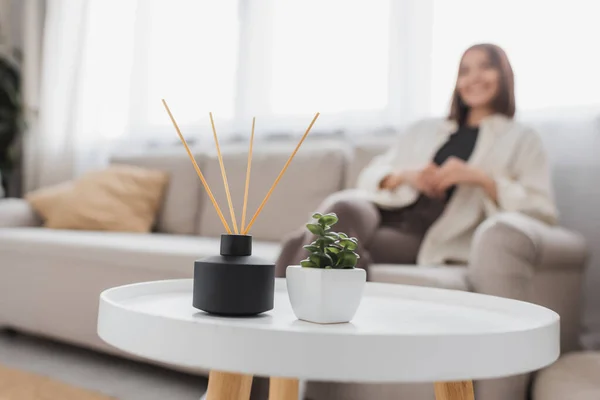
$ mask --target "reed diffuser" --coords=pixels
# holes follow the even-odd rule
[[[211,112],[209,115],[233,229],[231,229],[212,193],[202,173],[164,98],[163,104],[180,139],[222,223],[226,233],[221,235],[220,254],[195,261],[194,272],[193,306],[208,313],[229,316],[248,316],[260,314],[273,308],[274,292],[274,263],[252,256],[252,237],[249,233],[253,225],[319,116],[319,112],[316,114],[247,225],[245,224],[252,158],[255,124],[255,117],[252,121],[241,222],[238,227],[213,117]]]

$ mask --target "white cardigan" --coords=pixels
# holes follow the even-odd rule
[[[517,211],[551,224],[556,223],[557,213],[553,198],[548,161],[540,139],[534,131],[502,115],[497,114],[482,120],[475,148],[468,162],[486,172],[495,180],[497,188],[497,203],[488,197],[483,189],[473,186],[459,185],[442,214],[430,228],[423,240],[416,263],[434,265],[449,262],[468,262],[470,247],[475,229],[487,217],[501,211]],[[409,205],[417,199],[419,193],[406,183],[393,191],[378,188],[382,179],[391,172],[422,168],[430,162],[438,149],[458,127],[455,122],[437,119],[419,122],[399,137],[397,143],[386,153],[375,158],[360,174],[357,185],[362,193],[383,208],[397,208]]]

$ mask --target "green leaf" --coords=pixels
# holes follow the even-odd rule
[[[330,246],[326,248],[326,251],[329,253],[338,254],[341,250],[341,249],[337,247]]]
[[[317,268],[317,266],[309,260],[307,258],[306,260],[302,260],[300,263],[302,267],[309,268]]]
[[[352,239],[342,239],[344,240],[340,240],[339,244],[345,249],[350,250],[354,250],[357,248],[357,244],[356,242],[351,240]]]
[[[307,245],[303,246],[303,248],[310,252],[318,252],[320,251],[320,247],[316,245],[314,245],[310,244],[312,245]]]
[[[335,243],[336,241],[336,239],[329,237],[325,236],[319,239],[326,245],[330,245]]]
[[[314,234],[320,236],[324,235],[325,233],[323,229],[320,225],[310,223],[306,225],[306,226],[309,231]]]
[[[338,258],[339,258],[337,254],[327,251],[327,254],[331,257],[332,261],[332,267],[336,268],[335,267],[335,266],[338,262]]]
[[[309,260],[315,264],[320,268],[325,268],[328,266],[332,266],[333,262],[332,258],[328,255],[324,253],[314,253],[309,256]]]
[[[338,222],[338,218],[336,214],[334,213],[329,213],[320,217],[318,220],[320,225],[329,225],[329,226],[333,225]]]
[[[324,235],[327,237],[329,237],[334,239],[337,240],[340,238],[338,234],[339,233],[333,232],[329,232]]]
[[[317,220],[322,217],[322,214],[317,212],[315,212],[312,216],[313,219],[317,219]]]
[[[319,248],[331,245],[335,243],[335,240],[327,237],[319,237],[315,242],[316,244]]]
[[[340,238],[344,238],[344,239],[348,238],[348,235],[342,232],[339,232],[338,234]]]
[[[343,268],[352,268],[356,266],[359,257],[356,253],[349,251],[343,251],[338,254],[338,261],[336,267]]]

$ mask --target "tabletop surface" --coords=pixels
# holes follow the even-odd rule
[[[109,289],[101,294],[98,333],[105,341],[125,351],[154,360],[184,366],[269,376],[278,376],[317,380],[379,382],[420,382],[493,378],[531,371],[552,363],[559,356],[559,316],[552,311],[529,303],[459,291],[376,283],[368,283],[358,312],[350,323],[322,325],[296,320],[289,303],[284,279],[276,279],[275,309],[256,317],[228,318],[209,315],[192,307],[192,280],[176,280],[141,283]]]

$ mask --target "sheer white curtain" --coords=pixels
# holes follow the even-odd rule
[[[131,27],[136,15],[135,3],[107,1],[83,0],[74,2],[69,0],[49,0],[47,4],[42,48],[41,75],[39,106],[39,124],[29,132],[27,165],[28,189],[60,182],[70,178],[79,172],[104,163],[112,140],[125,134],[129,116],[129,82],[132,72],[130,55],[133,48],[133,32]]]
[[[131,102],[129,127],[135,138],[150,138],[157,141],[176,140],[160,98],[167,99],[175,117],[189,138],[208,131],[208,112],[212,111],[217,119],[219,131],[224,136],[231,131],[231,124],[236,113],[237,74],[240,32],[238,1],[226,0],[215,2],[188,0],[151,0],[137,2],[137,17],[135,22],[134,37],[133,67],[131,77]]]
[[[209,110],[214,112],[221,135],[247,134],[253,115],[258,119],[257,135],[303,130],[316,111],[320,111],[319,130],[330,130],[357,126],[385,125],[389,90],[388,86],[392,0],[386,0],[308,0],[300,2],[268,0],[225,0],[214,2],[149,0],[139,2],[136,35],[135,65],[132,77],[133,95],[131,130],[136,136],[162,142],[169,124],[159,100],[165,96],[172,106],[174,115],[191,137],[206,138]]]
[[[178,143],[159,99],[166,98],[189,140],[211,140],[208,111],[214,112],[220,137],[248,136],[252,117],[257,116],[257,136],[301,132],[316,111],[322,113],[314,132],[372,133],[380,129],[395,128],[425,116],[445,114],[462,50],[477,42],[495,42],[507,50],[517,77],[517,102],[520,110],[600,106],[600,54],[597,50],[600,27],[596,22],[600,3],[591,1],[493,0],[307,0],[300,2],[281,0],[223,0],[216,2],[189,0],[48,0],[42,67],[39,134],[36,138],[40,163],[37,168],[45,183],[56,181],[105,162],[107,153],[119,146],[142,151],[145,146]]]

